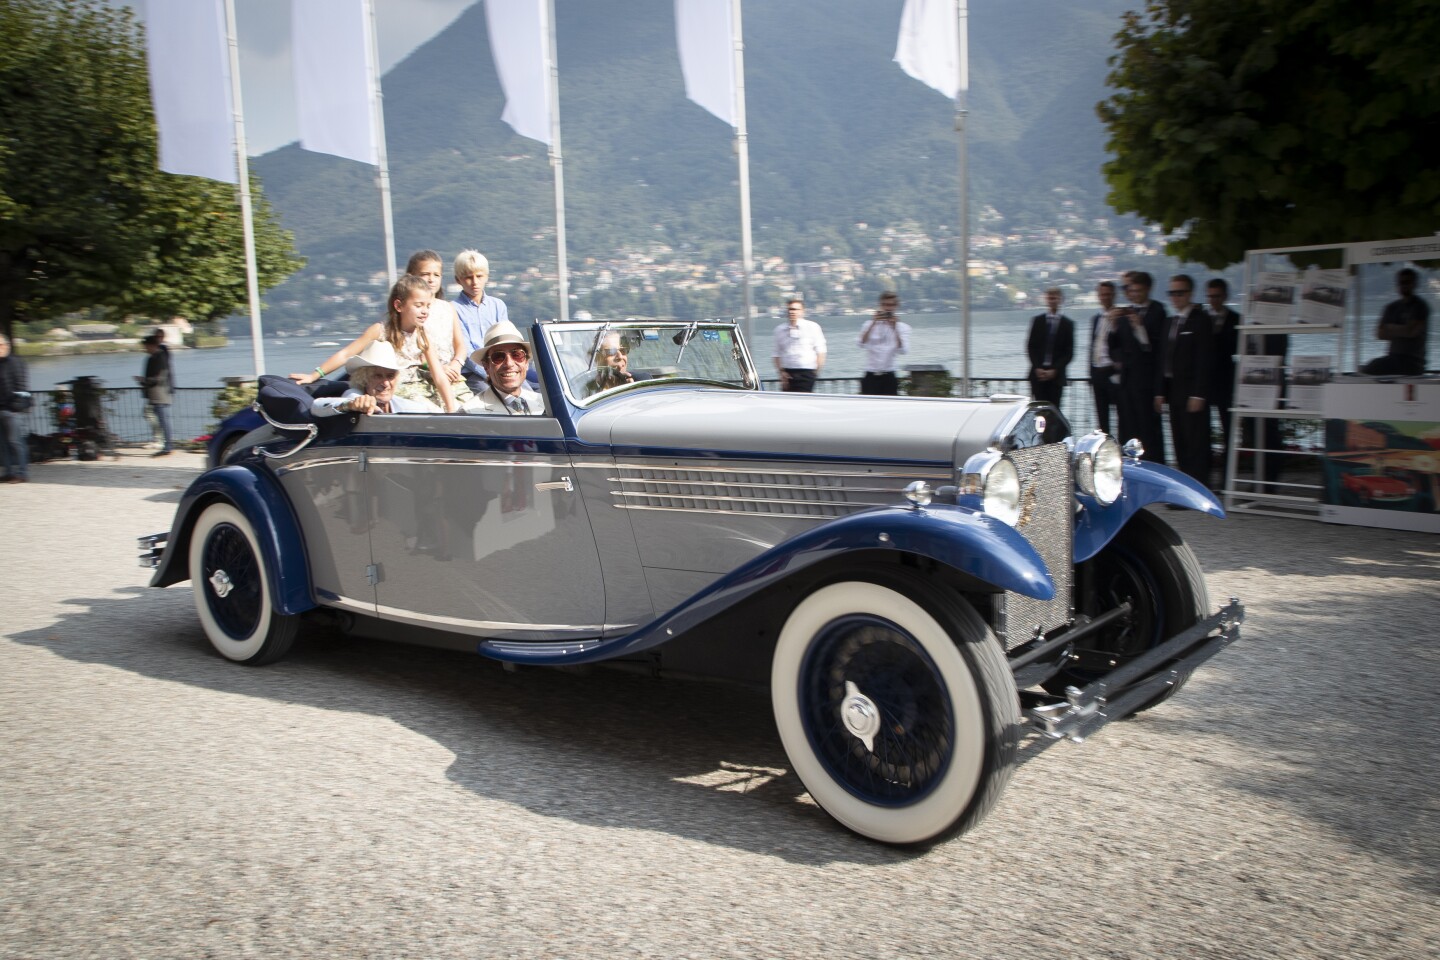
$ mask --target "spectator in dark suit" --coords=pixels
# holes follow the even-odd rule
[[[1032,394],[1036,399],[1049,402],[1059,409],[1068,366],[1074,354],[1074,323],[1059,311],[1064,295],[1058,288],[1052,287],[1044,292],[1048,312],[1034,316],[1029,332],[1027,350],[1030,366],[1028,376]]]
[[[1120,388],[1117,403],[1122,443],[1132,438],[1138,439],[1145,449],[1144,460],[1164,463],[1164,444],[1160,416],[1153,404],[1156,364],[1159,355],[1157,344],[1163,344],[1166,330],[1166,315],[1164,307],[1149,298],[1154,280],[1145,271],[1126,271],[1122,287],[1129,304],[1120,311],[1115,333],[1110,337],[1111,357],[1120,371]]]
[[[1179,469],[1208,487],[1210,467],[1210,436],[1208,407],[1213,361],[1213,323],[1207,312],[1193,301],[1194,280],[1186,274],[1171,277],[1167,292],[1171,307],[1165,339],[1161,347],[1162,362],[1157,364],[1154,404],[1157,414],[1168,405],[1175,462]]]
[[[1101,309],[1090,318],[1089,375],[1095,407],[1097,427],[1106,434],[1111,433],[1111,409],[1116,405],[1119,391],[1119,374],[1111,357],[1109,341],[1116,331],[1119,318],[1115,310],[1116,284],[1109,280],[1097,283],[1096,294]]]
[[[1209,398],[1211,407],[1217,412],[1222,438],[1222,479],[1231,444],[1231,405],[1233,396],[1238,348],[1238,330],[1241,318],[1237,312],[1226,305],[1229,284],[1221,278],[1214,278],[1207,283],[1206,294],[1207,311],[1211,319],[1214,338],[1211,383]]]

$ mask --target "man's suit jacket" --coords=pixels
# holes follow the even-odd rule
[[[1227,307],[1220,316],[1218,328],[1214,329],[1212,375],[1209,396],[1210,403],[1228,407],[1232,399],[1236,366],[1235,356],[1238,352],[1238,328],[1241,318],[1237,312]],[[1212,324],[1216,324],[1216,318],[1211,317]]]
[[[1150,300],[1144,310],[1141,325],[1146,334],[1146,341],[1140,341],[1127,317],[1122,317],[1117,324],[1117,330],[1110,335],[1111,358],[1121,363],[1121,388],[1137,397],[1151,398],[1157,361],[1162,356],[1159,351],[1165,344],[1167,332],[1167,319],[1164,309],[1157,301]]]
[[[505,404],[503,400],[496,392],[492,386],[488,386],[463,406],[464,413],[509,414],[513,413]],[[530,411],[529,415],[545,415],[545,406],[543,398],[540,394],[529,387],[528,383],[523,383],[520,389],[520,395],[525,399]]]
[[[1047,366],[1057,371],[1056,382],[1063,386],[1066,380],[1066,369],[1073,358],[1074,348],[1074,324],[1067,316],[1061,315],[1057,321],[1053,344],[1050,350],[1050,364],[1045,364],[1046,347],[1049,336],[1047,315],[1042,313],[1032,320],[1027,343],[1027,352],[1030,364],[1029,377],[1033,379],[1034,371]]]
[[[1164,396],[1173,405],[1181,404],[1191,397],[1209,398],[1211,388],[1214,337],[1212,320],[1205,308],[1193,303],[1185,313],[1173,341],[1169,338],[1170,320],[1167,316],[1159,354],[1156,362],[1155,396]],[[1167,390],[1164,361],[1167,351],[1171,357],[1171,375]]]

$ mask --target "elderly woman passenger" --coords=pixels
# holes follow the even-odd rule
[[[351,388],[339,397],[315,399],[312,412],[316,417],[332,416],[344,412],[368,414],[431,413],[441,412],[439,407],[428,401],[395,396],[394,392],[403,363],[394,347],[388,341],[378,340],[367,345],[361,353],[347,360],[345,365],[350,377]]]

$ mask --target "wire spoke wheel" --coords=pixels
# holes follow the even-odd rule
[[[966,830],[980,821],[997,799],[1011,773],[1019,730],[1017,696],[1002,650],[984,621],[967,605],[904,573],[875,571],[870,579],[834,583],[816,588],[795,606],[780,633],[772,663],[771,693],[777,726],[792,766],[817,804],[849,829],[873,839],[900,844],[930,844]]]
[[[272,602],[268,568],[251,523],[238,509],[227,503],[215,503],[204,508],[190,534],[189,569],[196,609],[210,644],[227,659],[253,665],[272,662],[288,653],[298,629],[298,616],[279,613]]]

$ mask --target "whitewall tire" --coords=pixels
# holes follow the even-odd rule
[[[211,645],[228,660],[254,665],[272,662],[288,653],[298,628],[298,616],[280,614],[274,608],[264,556],[250,521],[235,507],[227,503],[214,503],[204,509],[191,532],[189,555],[189,570],[197,613]]]
[[[817,804],[849,829],[879,841],[898,844],[931,843],[971,828],[989,811],[1009,778],[1019,735],[1018,698],[1003,652],[985,622],[963,601],[930,589],[916,577],[879,573],[866,579],[833,583],[816,589],[797,605],[781,630],[772,661],[772,702],[779,733],[793,768]]]

